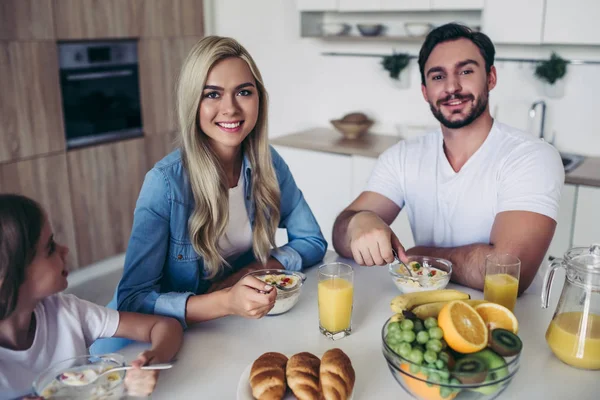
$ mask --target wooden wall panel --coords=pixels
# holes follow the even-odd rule
[[[125,251],[131,230],[135,205],[147,168],[144,138],[118,142],[72,151],[67,154],[73,209],[79,254],[80,265],[87,265]]]
[[[51,40],[55,38],[54,25],[52,9],[52,0],[0,0],[0,40]]]
[[[175,95],[178,76],[184,59],[190,50],[201,37],[187,37],[183,38],[149,39],[140,40],[138,48],[139,58],[140,90],[142,106],[142,117],[145,135],[154,135],[173,132],[177,130]]]
[[[145,136],[145,146],[146,152],[147,170],[150,170],[154,165],[178,146],[178,135],[174,132],[150,136]]]
[[[59,81],[57,50],[55,42],[37,41],[35,42],[0,42],[0,87],[2,91],[0,98],[0,155],[0,162],[7,161],[64,150],[65,145],[62,104]]]
[[[47,212],[57,241],[68,246],[70,250],[67,261],[70,270],[78,268],[78,249],[76,241],[68,177],[67,164],[65,152],[54,155],[0,165],[0,192],[5,193],[18,193],[32,198],[41,203]]]

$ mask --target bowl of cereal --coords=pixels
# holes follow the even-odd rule
[[[450,280],[452,272],[452,263],[444,259],[434,257],[413,255],[408,257],[408,261],[406,264],[396,261],[388,265],[388,269],[394,283],[402,293],[408,293],[442,289],[446,287]],[[407,269],[410,269],[410,274]]]
[[[67,359],[52,365],[40,374],[33,384],[35,394],[47,400],[52,399],[81,398],[99,400],[122,399],[126,392],[124,384],[125,371],[120,371],[109,373],[97,378],[101,374],[107,370],[125,365],[123,356],[116,353],[96,356],[81,356]]]
[[[274,306],[267,315],[277,315],[285,313],[295,306],[299,299],[304,281],[306,280],[306,276],[300,272],[281,269],[264,269],[251,272],[249,274],[263,281],[268,284],[272,285],[277,292],[276,302]]]

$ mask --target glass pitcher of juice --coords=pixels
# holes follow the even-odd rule
[[[565,268],[566,276],[562,292],[552,320],[546,332],[546,340],[550,348],[559,359],[567,364],[578,368],[596,370],[600,369],[600,244],[596,244],[589,247],[578,247],[567,251],[562,259],[558,258],[553,261],[545,276],[542,292],[542,308],[548,308],[550,289],[556,268]]]

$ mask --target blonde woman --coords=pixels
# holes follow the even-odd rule
[[[132,232],[126,256],[124,273],[110,306],[121,310],[159,314],[176,318],[184,326],[229,315],[257,318],[263,317],[274,305],[276,291],[258,279],[251,277],[240,278],[250,271],[265,268],[282,268],[298,271],[323,259],[327,245],[318,224],[283,159],[268,144],[268,107],[267,94],[258,68],[246,50],[234,39],[212,36],[200,40],[190,52],[182,67],[177,90],[177,112],[181,135],[181,148],[162,159],[146,176],[135,210]],[[274,239],[278,227],[287,228],[289,243],[277,249]],[[92,350],[96,353],[115,350],[123,345],[96,343]]]

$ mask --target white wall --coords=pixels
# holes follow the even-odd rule
[[[328,43],[315,39],[300,39],[299,21],[300,17],[293,0],[213,0],[211,12],[214,20],[209,33],[233,37],[240,41],[254,57],[261,71],[270,95],[270,133],[272,137],[288,134],[310,127],[329,125],[329,120],[356,110],[364,111],[378,122],[372,130],[385,134],[397,134],[398,126],[417,125],[437,125],[420,93],[420,78],[416,62],[411,64],[411,86],[407,89],[398,89],[391,84],[377,58],[358,58],[321,56],[322,51],[391,53],[393,45],[397,51],[419,52],[419,45],[408,45],[369,43]],[[600,92],[600,65],[571,66],[569,70],[566,93],[562,99],[555,100],[545,99],[548,104],[546,130],[548,140],[556,133],[556,145],[561,151],[600,156],[600,128],[595,124]],[[491,110],[500,121],[531,131],[537,130],[539,125],[528,119],[529,106],[535,101],[541,99],[531,64],[497,63],[498,85],[490,96]],[[497,46],[498,56],[548,57],[551,49],[556,49],[565,58],[590,58],[600,60],[600,48],[568,47],[543,48],[539,47]]]

